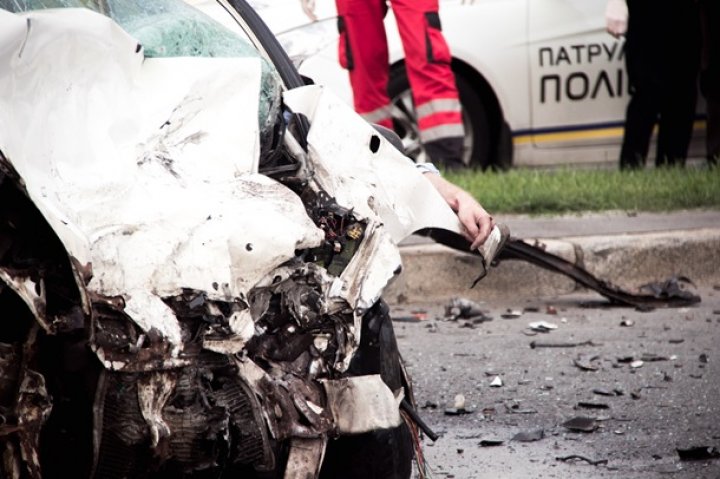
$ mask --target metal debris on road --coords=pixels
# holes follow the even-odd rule
[[[445,409],[444,414],[453,416],[456,415],[461,415],[473,413],[476,410],[473,408],[466,408],[466,403],[465,396],[462,394],[455,395],[453,407]]]
[[[456,320],[460,318],[465,319],[476,316],[483,316],[486,314],[477,302],[464,298],[456,297],[451,299],[450,303],[445,306],[445,319],[450,320]]]
[[[533,341],[529,344],[531,349],[540,348],[566,348],[570,347],[593,346],[601,346],[601,343],[595,343],[591,340],[587,341],[581,342],[555,342]]]
[[[558,328],[557,324],[552,323],[544,321],[539,321],[535,322],[532,322],[528,325],[530,329],[537,332],[541,332],[545,333],[549,332]]]
[[[516,434],[511,440],[521,442],[532,442],[540,440],[544,438],[545,434],[543,429],[538,429],[530,431],[523,431]]]
[[[586,462],[593,466],[604,465],[608,465],[608,460],[606,459],[597,460],[593,460],[583,456],[579,455],[568,455],[570,456],[556,457],[556,460],[563,462],[565,462],[577,460],[581,460]]]
[[[596,371],[600,368],[599,364],[594,363],[601,357],[595,355],[580,354],[574,361],[574,365],[582,370],[589,371]]]
[[[603,403],[589,402],[579,402],[577,405],[578,408],[591,409],[608,409],[611,407],[608,405]]]
[[[499,446],[504,444],[504,440],[490,439],[484,439],[486,440],[481,440],[478,444],[479,446],[484,447],[492,447]]]
[[[581,416],[579,416],[569,420],[562,424],[562,426],[572,431],[585,432],[591,432],[595,431],[598,427],[597,421],[593,418]]]

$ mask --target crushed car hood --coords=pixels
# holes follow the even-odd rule
[[[319,245],[322,233],[307,216],[299,198],[284,186],[257,173],[258,145],[257,104],[248,104],[248,99],[257,99],[260,86],[260,62],[252,58],[145,58],[137,41],[104,16],[84,10],[66,9],[16,15],[0,11],[3,68],[0,90],[11,93],[0,98],[0,147],[23,179],[29,195],[57,233],[70,254],[82,264],[92,264],[93,276],[88,288],[109,296],[124,295],[128,314],[146,330],[154,327],[174,343],[180,340],[172,313],[160,299],[186,288],[206,291],[210,298],[243,297],[264,275],[293,256],[295,250]],[[369,270],[379,276],[365,296],[368,303],[375,300],[400,263],[394,243],[421,227],[436,226],[460,230],[456,217],[404,156],[382,139],[372,152],[369,143],[378,139],[377,132],[321,87],[307,87],[286,94],[289,106],[308,115],[313,126],[308,139],[319,184],[336,197],[338,202],[383,225],[390,235],[377,240],[386,268]],[[82,25],[82,35],[66,36],[67,24]],[[364,148],[349,149],[347,145],[368,145]]]

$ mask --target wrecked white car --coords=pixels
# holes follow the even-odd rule
[[[305,86],[272,35],[243,0],[203,2],[120,0],[0,0],[0,389],[0,478],[319,477],[410,477],[413,446],[418,444],[409,380],[404,374],[381,292],[402,269],[397,243],[412,232],[429,227],[460,232],[456,216],[415,166],[380,133],[320,86]]]

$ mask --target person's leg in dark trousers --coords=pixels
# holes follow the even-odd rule
[[[699,13],[696,3],[688,0],[664,0],[668,7],[662,25],[663,38],[658,39],[664,52],[664,64],[662,68],[663,82],[660,109],[659,129],[657,147],[656,166],[684,166],[692,134],[697,100],[697,80],[699,68],[701,47]],[[665,32],[674,32],[670,36]]]
[[[658,25],[662,16],[662,7],[646,0],[628,0],[629,19],[625,45],[626,65],[630,82],[631,98],[627,106],[624,137],[620,157],[620,169],[630,169],[643,167],[646,160],[653,128],[658,118],[662,88],[662,53],[657,40],[661,37],[658,33]]]
[[[700,81],[701,90],[706,101],[707,122],[706,135],[707,161],[710,166],[716,166],[720,160],[720,0],[705,0],[701,2],[703,26],[703,57]]]

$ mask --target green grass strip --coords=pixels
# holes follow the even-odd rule
[[[638,171],[622,172],[615,170],[590,170],[565,168],[556,170],[513,169],[507,172],[488,172],[472,171],[445,174],[446,178],[472,193],[489,212],[502,213],[531,214],[535,215],[614,210],[658,212],[685,209],[720,209],[720,168],[689,168],[650,168]]]

